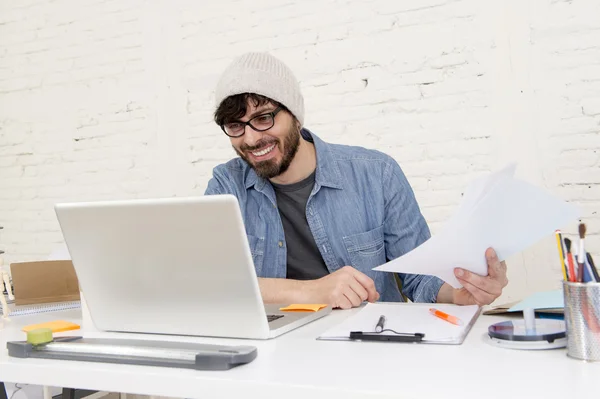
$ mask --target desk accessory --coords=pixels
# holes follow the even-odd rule
[[[456,344],[462,344],[480,312],[481,308],[477,305],[463,306],[448,304],[436,304],[437,309],[456,316],[464,321],[464,325],[460,326],[439,318],[430,313],[430,304],[378,302],[379,303],[369,303],[338,325],[326,331],[317,338],[321,340],[387,341],[398,342]]]
[[[385,341],[404,342],[408,342],[417,343],[422,342],[425,335],[421,333],[407,334],[397,333],[399,334],[382,334],[377,332],[373,333],[367,333],[359,331],[350,332],[350,340],[367,341]]]
[[[291,304],[287,306],[279,308],[280,311],[285,312],[316,312],[327,307],[329,305],[325,304]]]
[[[68,331],[80,329],[80,325],[70,322],[62,320],[57,320],[53,321],[25,326],[21,330],[27,333],[31,331],[42,329],[50,329],[52,333]]]
[[[493,324],[488,329],[489,343],[495,346],[512,349],[519,349],[532,350],[561,348],[566,346],[566,330],[564,320],[545,320],[535,319],[534,308],[527,308],[523,310],[524,319],[505,321]]]
[[[565,319],[567,331],[567,356],[574,358],[589,361],[600,361],[600,283],[596,282],[589,282],[583,283],[563,281],[563,290],[565,306]]]
[[[446,313],[434,308],[430,308],[429,310],[431,314],[441,319],[453,324],[461,326],[465,323],[461,320],[455,316]]]
[[[27,340],[7,342],[7,347],[9,356],[20,358],[36,358],[109,363],[184,368],[199,370],[227,370],[253,361],[257,355],[257,348],[252,346],[230,346],[148,340],[85,338],[79,336],[59,337],[53,338],[51,329],[38,329],[27,332]]]

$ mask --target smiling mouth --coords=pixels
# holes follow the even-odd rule
[[[264,149],[259,151],[252,152],[250,153],[256,157],[258,157],[263,156],[269,153],[275,148],[276,144],[274,144]]]

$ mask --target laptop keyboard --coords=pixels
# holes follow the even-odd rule
[[[271,322],[283,317],[285,316],[283,315],[267,315],[267,318],[268,322]]]

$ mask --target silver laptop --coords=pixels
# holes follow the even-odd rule
[[[107,331],[259,339],[273,338],[329,314],[331,310],[329,306],[317,312],[280,312],[280,308],[290,304],[264,305],[262,300],[238,201],[232,195],[216,195],[190,198],[171,198],[55,204],[55,211],[94,324],[98,329]]]

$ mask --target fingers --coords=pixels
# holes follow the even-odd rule
[[[347,299],[350,303],[351,307],[357,307],[361,305],[362,301],[360,297],[354,291],[350,289],[346,289],[343,294]]]
[[[455,274],[457,278],[461,283],[468,282],[472,286],[476,287],[480,290],[492,295],[498,296],[501,294],[503,286],[496,280],[494,278],[481,276],[463,269],[455,269]]]
[[[350,289],[352,289],[361,300],[361,302],[367,300],[369,295],[367,291],[362,285],[359,281],[354,278],[350,281],[349,285]]]
[[[335,303],[332,307],[335,308],[346,309],[350,309],[352,308],[352,304],[348,298],[344,295],[340,295],[337,299]]]
[[[468,290],[471,294],[475,300],[477,304],[481,306],[485,305],[490,304],[495,300],[497,296],[495,296],[479,288],[467,281],[459,278],[458,279],[466,290]]]
[[[487,263],[488,267],[488,272],[490,276],[494,278],[498,278],[502,282],[507,281],[506,276],[506,265],[504,261],[500,262],[495,251],[491,248],[488,248],[485,253]]]
[[[376,289],[374,281],[366,275],[351,267],[349,267],[350,271],[354,277],[367,292],[368,296],[364,299],[370,302],[376,302],[379,298],[379,294]]]

